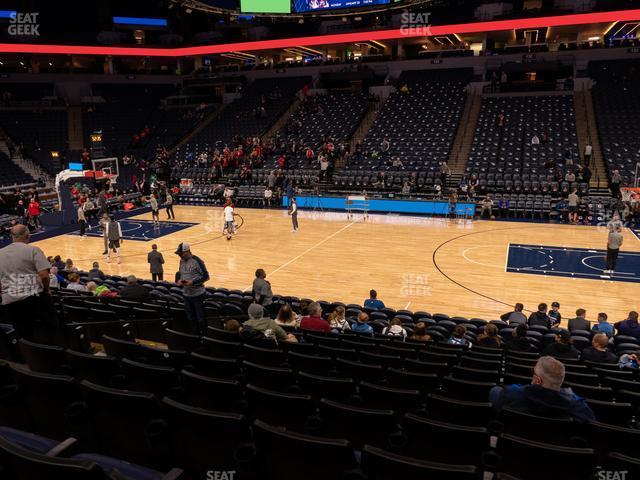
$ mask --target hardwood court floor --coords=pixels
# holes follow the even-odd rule
[[[148,242],[128,240],[123,243],[121,264],[108,264],[100,254],[103,249],[103,239],[66,235],[35,242],[48,254],[71,258],[78,267],[88,271],[96,259],[105,273],[150,278],[146,257],[152,243],[157,243],[165,258],[165,279],[172,280],[178,264],[178,257],[173,253],[180,241],[190,242],[193,252],[204,260],[211,274],[210,286],[245,289],[250,289],[256,268],[264,268],[276,294],[360,303],[367,297],[371,287],[389,307],[492,319],[511,309],[510,305],[520,300],[528,310],[534,310],[539,302],[560,301],[564,319],[572,318],[576,308],[582,307],[587,310],[587,318],[593,320],[600,311],[608,312],[611,320],[625,319],[629,310],[639,309],[640,284],[593,279],[581,279],[505,272],[508,243],[602,249],[606,247],[606,231],[593,227],[489,221],[458,223],[446,220],[384,215],[375,215],[365,222],[360,217],[351,222],[341,213],[300,212],[300,231],[292,234],[290,220],[284,210],[237,209],[245,222],[231,242],[221,237],[222,213],[220,208],[176,206],[176,221],[199,223],[192,227]],[[626,229],[624,250],[640,252],[640,241]],[[133,218],[150,219],[150,213]]]

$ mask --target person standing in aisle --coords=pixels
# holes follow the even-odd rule
[[[163,281],[163,269],[164,259],[162,253],[158,251],[158,248],[156,244],[152,244],[152,251],[148,253],[148,262],[150,265],[150,272],[152,275],[152,281]]]

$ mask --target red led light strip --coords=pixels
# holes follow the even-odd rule
[[[308,46],[350,43],[372,40],[387,40],[425,36],[424,28],[414,31],[398,29],[303,37],[213,45],[170,48],[80,46],[66,45],[24,44],[0,44],[0,53],[50,54],[75,55],[177,57],[288,48],[298,46]],[[504,20],[435,26],[429,27],[428,35],[441,35],[501,31],[517,29],[565,26],[585,24],[640,20],[640,9],[578,14],[509,20]]]

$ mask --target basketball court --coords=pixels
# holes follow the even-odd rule
[[[526,310],[535,310],[538,303],[559,301],[564,318],[572,318],[576,308],[585,308],[591,320],[602,310],[614,321],[624,319],[640,294],[640,240],[630,229],[624,229],[625,242],[620,255],[619,272],[609,279],[601,275],[607,238],[606,228],[597,227],[490,221],[456,221],[444,219],[393,215],[370,215],[366,221],[356,214],[350,221],[344,213],[300,211],[300,231],[292,234],[290,218],[284,210],[238,209],[240,228],[236,237],[228,242],[222,235],[222,208],[175,206],[176,221],[169,221],[162,210],[160,227],[150,226],[151,213],[123,219],[122,264],[108,263],[100,254],[103,250],[103,238],[91,236],[83,238],[73,233],[34,242],[48,254],[71,258],[80,269],[89,270],[93,261],[98,261],[104,273],[150,278],[146,256],[155,242],[165,257],[165,279],[172,280],[178,265],[178,257],[173,253],[180,242],[190,242],[193,252],[204,260],[211,275],[210,286],[250,290],[256,268],[264,268],[275,293],[322,300],[362,303],[371,288],[377,289],[379,298],[392,308],[492,319],[509,310],[515,302],[523,302]]]

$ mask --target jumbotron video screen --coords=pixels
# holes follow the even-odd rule
[[[301,13],[317,11],[340,9],[345,9],[356,8],[379,5],[385,5],[391,3],[391,0],[294,0],[293,7],[294,12]]]

